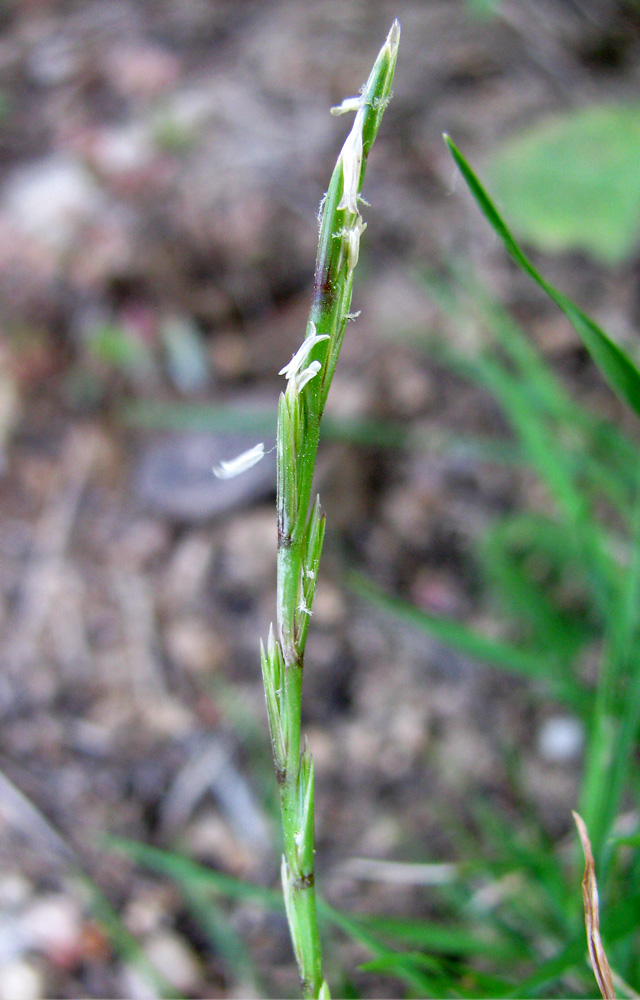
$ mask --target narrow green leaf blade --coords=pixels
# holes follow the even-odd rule
[[[414,920],[375,915],[361,918],[365,927],[390,939],[409,946],[421,948],[433,955],[433,953],[455,957],[479,955],[504,962],[514,957],[514,951],[509,942],[500,940],[494,928],[478,928],[479,933],[475,934],[466,926],[456,926],[416,919]]]
[[[226,898],[255,902],[271,910],[282,910],[284,905],[281,892],[263,886],[241,880],[192,861],[181,855],[122,837],[110,836],[102,838],[106,847],[125,855],[138,864],[172,879],[181,887],[188,887],[196,886],[199,893],[207,893],[218,894]]]
[[[445,143],[479,207],[513,259],[524,272],[529,275],[564,313],[570,321],[594,360],[613,388],[627,403],[636,414],[640,417],[640,373],[631,359],[601,328],[564,294],[552,286],[536,269],[523,252],[474,172],[450,138],[445,135]]]
[[[384,593],[363,575],[353,572],[348,575],[348,585],[358,594],[393,617],[429,634],[438,641],[472,657],[513,673],[548,682],[557,698],[583,712],[590,701],[589,693],[571,678],[563,674],[558,664],[546,651],[542,653],[516,647],[506,642],[482,635],[463,623],[429,614],[400,599]]]

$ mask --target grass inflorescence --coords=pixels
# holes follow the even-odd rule
[[[308,747],[301,737],[301,707],[304,654],[326,524],[317,497],[312,500],[313,480],[321,419],[350,314],[354,271],[358,260],[361,235],[366,227],[360,212],[361,193],[368,156],[390,97],[400,35],[399,23],[395,21],[359,97],[347,99],[334,113],[355,112],[355,120],[340,153],[319,214],[319,240],[312,304],[304,342],[280,374],[287,378],[287,389],[280,395],[277,430],[277,508],[278,530],[277,583],[277,621],[260,653],[275,767],[279,787],[284,839],[282,882],[289,928],[305,996],[328,995],[323,973],[314,884],[314,766]]]
[[[551,836],[519,777],[517,748],[505,748],[513,808],[506,814],[478,794],[465,803],[465,818],[441,811],[454,858],[445,881],[429,886],[428,917],[351,916],[337,912],[316,894],[314,882],[314,764],[301,732],[303,664],[326,523],[312,485],[322,415],[351,310],[353,278],[365,225],[359,209],[366,162],[390,94],[400,31],[395,22],[361,93],[333,110],[356,115],[320,209],[320,232],[312,304],[304,341],[280,373],[288,382],[279,400],[277,438],[278,585],[276,623],[262,649],[262,669],[284,835],[283,895],[209,871],[170,853],[128,845],[130,855],[180,884],[190,908],[213,942],[246,970],[251,962],[216,910],[218,898],[253,899],[274,910],[285,908],[305,996],[327,996],[318,923],[332,945],[338,933],[358,943],[370,957],[363,969],[404,983],[408,994],[435,997],[593,995],[579,886],[582,857],[571,849],[571,808],[578,805],[589,837],[588,862],[598,877],[602,934],[617,990],[630,997],[640,981],[640,879],[638,817],[640,801],[636,761],[640,704],[640,483],[637,442],[619,427],[597,417],[571,397],[527,335],[478,285],[457,269],[449,282],[428,281],[430,296],[456,326],[473,321],[482,332],[482,348],[461,356],[440,340],[436,360],[483,387],[498,403],[512,430],[510,440],[440,438],[426,441],[406,428],[379,423],[334,424],[331,432],[352,440],[412,449],[462,450],[479,461],[507,462],[533,473],[545,488],[545,508],[506,512],[487,528],[478,552],[492,592],[499,596],[506,622],[498,634],[487,635],[468,624],[421,611],[352,572],[350,586],[381,609],[468,656],[525,679],[534,699],[544,699],[578,720],[586,739],[577,802],[566,801],[566,837]],[[640,415],[640,374],[632,357],[531,264],[460,150],[448,139],[448,148],[480,208],[516,263],[566,315],[616,394]],[[224,427],[228,412],[193,410],[178,419]],[[262,455],[260,445],[218,469],[229,476]],[[595,677],[584,671],[588,657],[599,659]],[[243,420],[268,427],[264,413]],[[532,565],[545,568],[544,576],[531,572]]]

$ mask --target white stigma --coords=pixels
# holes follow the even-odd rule
[[[252,448],[229,460],[221,460],[219,464],[213,467],[213,472],[216,477],[220,479],[229,479],[239,475],[250,468],[263,458],[265,454],[264,447],[264,443],[259,443]]]

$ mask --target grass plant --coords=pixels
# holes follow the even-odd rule
[[[549,513],[518,512],[504,516],[486,536],[480,553],[509,614],[512,638],[489,639],[462,624],[429,615],[394,596],[385,594],[359,575],[350,577],[355,590],[390,613],[469,655],[541,682],[541,689],[582,717],[586,728],[586,747],[579,803],[593,847],[608,940],[617,982],[639,984],[640,953],[633,935],[639,920],[640,876],[637,853],[623,852],[616,831],[623,815],[637,829],[640,791],[635,764],[640,717],[640,486],[637,444],[617,427],[597,419],[572,399],[518,326],[481,291],[458,277],[453,288],[430,282],[430,290],[456,324],[474,322],[483,326],[485,347],[461,357],[439,342],[434,353],[439,360],[480,384],[498,400],[512,428],[518,452],[544,485],[550,502]],[[536,993],[557,977],[576,995],[587,987],[575,968],[580,951],[582,915],[568,876],[573,868],[541,842],[513,854],[509,866],[524,878],[510,920],[523,927],[525,918],[530,942],[556,940],[556,955],[528,976],[522,967],[517,989],[520,996]],[[640,375],[631,356],[539,273],[522,251],[475,174],[450,139],[447,143],[474,197],[515,261],[565,313],[614,390],[638,414]],[[493,812],[481,809],[477,816],[484,845],[499,844],[503,859],[514,831]],[[583,663],[589,652],[598,652],[599,664],[595,685],[584,678]],[[537,567],[537,580],[529,572],[533,561]],[[503,915],[513,908],[502,903]]]
[[[394,25],[360,97],[341,106],[356,113],[356,123],[340,155],[322,211],[314,299],[304,344],[283,371],[289,385],[280,400],[278,419],[278,616],[261,657],[284,831],[283,887],[286,912],[305,996],[328,995],[320,948],[320,928],[329,940],[344,934],[368,953],[362,968],[400,983],[406,995],[440,997],[593,996],[579,888],[582,862],[570,824],[571,802],[567,802],[567,838],[551,837],[522,787],[515,748],[504,748],[513,806],[508,814],[478,798],[469,802],[465,818],[441,811],[457,862],[450,881],[430,888],[424,916],[401,919],[382,914],[354,916],[337,912],[315,893],[313,855],[313,763],[300,731],[304,650],[324,533],[324,519],[311,491],[322,413],[350,311],[353,274],[363,227],[359,199],[367,156],[389,96],[399,33]],[[620,428],[593,415],[570,395],[523,330],[458,268],[449,283],[429,281],[431,294],[454,324],[474,322],[483,331],[482,347],[462,357],[441,343],[430,349],[436,360],[483,387],[498,402],[512,430],[510,441],[440,439],[440,448],[467,448],[479,460],[516,463],[537,476],[549,499],[544,508],[506,513],[488,530],[478,553],[505,620],[504,633],[488,637],[466,624],[422,612],[396,596],[383,593],[361,574],[350,573],[349,586],[387,613],[472,657],[528,680],[533,698],[554,702],[582,720],[587,740],[578,806],[589,831],[598,878],[602,935],[620,994],[632,996],[640,984],[640,832],[640,790],[635,759],[640,715],[640,490],[637,441]],[[167,851],[120,843],[129,856],[180,884],[188,907],[216,947],[227,949],[236,968],[251,965],[240,941],[225,928],[221,901],[250,899],[276,911],[284,907],[280,894],[221,875]],[[469,164],[449,139],[448,146],[474,197],[514,260],[564,312],[616,393],[640,415],[640,373],[629,354],[537,270],[523,252]],[[424,445],[409,429],[364,423],[331,428],[348,439],[408,448]],[[224,427],[225,411],[175,410],[168,418]],[[584,673],[586,657],[599,658],[596,679]],[[137,419],[158,420],[148,411]]]
[[[633,759],[640,722],[640,659],[637,652],[640,635],[640,479],[637,448],[630,444],[624,449],[631,461],[619,493],[627,499],[623,512],[622,539],[613,535],[597,516],[592,499],[582,485],[584,479],[569,470],[551,432],[539,420],[536,430],[531,430],[530,406],[520,413],[515,397],[505,400],[515,427],[527,446],[538,473],[543,476],[574,541],[569,549],[579,557],[602,625],[602,655],[589,727],[590,733],[582,792],[581,811],[585,820],[601,876],[609,871],[613,862],[610,838],[626,792],[638,792]],[[567,297],[543,277],[524,254],[476,175],[455,145],[447,138],[447,145],[477,203],[516,263],[566,315],[612,388],[636,415],[640,416],[640,373],[632,357]],[[552,380],[546,379],[547,389],[553,389]],[[556,386],[555,397],[563,398]]]
[[[325,528],[318,497],[312,500],[313,479],[322,415],[350,314],[354,271],[358,260],[360,239],[366,226],[360,213],[361,195],[367,160],[390,96],[400,35],[399,23],[395,21],[359,97],[346,100],[335,112],[355,112],[355,120],[339,156],[319,217],[320,229],[313,298],[305,340],[290,362],[279,372],[287,378],[287,390],[280,395],[277,431],[277,504],[278,528],[277,585],[277,623],[260,652],[274,761],[279,789],[284,839],[282,881],[287,917],[304,996],[315,997],[329,995],[323,974],[314,882],[314,765],[309,749],[301,734],[302,684],[305,646],[314,597]]]

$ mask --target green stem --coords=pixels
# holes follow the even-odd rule
[[[314,881],[315,877],[313,860],[314,844],[312,836],[310,852],[301,850],[302,830],[299,818],[300,782],[300,719],[302,684],[302,666],[294,666],[287,669],[285,677],[285,693],[286,711],[289,716],[292,735],[285,773],[280,786],[280,797],[286,861],[283,867],[282,878],[289,883],[284,889],[289,921],[296,934],[292,934],[304,997],[318,997],[323,981],[321,946],[317,919]],[[310,827],[313,835],[313,816]]]
[[[354,273],[364,224],[360,215],[359,200],[368,155],[390,96],[400,32],[395,21],[360,97],[346,102],[357,117],[338,159],[322,209],[313,298],[305,342],[284,371],[288,384],[279,401],[277,440],[278,557],[277,562],[277,628],[261,651],[264,683],[283,823],[284,845],[282,884],[291,936],[305,997],[328,997],[328,988],[323,976],[314,884],[314,775],[312,758],[301,737],[301,709],[304,651],[324,533],[324,516],[311,500],[321,418],[349,316]]]

